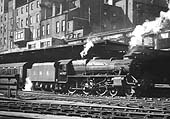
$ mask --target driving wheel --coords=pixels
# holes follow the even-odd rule
[[[113,89],[112,87],[109,91],[109,94],[113,97],[115,97],[117,95],[118,91],[114,86]]]
[[[101,96],[105,95],[108,91],[107,86],[105,85],[101,85],[97,88],[96,93]]]

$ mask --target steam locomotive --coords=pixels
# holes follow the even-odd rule
[[[116,96],[117,94],[121,93],[127,96],[133,96],[134,94],[138,95],[142,93],[145,93],[149,91],[154,88],[170,88],[170,69],[169,71],[170,63],[170,52],[157,51],[149,49],[142,47],[137,48],[133,49],[124,56],[124,59],[116,59],[112,58],[108,59],[101,59],[96,57],[92,59],[81,59],[77,60],[69,59],[60,60],[55,62],[31,63],[27,62],[21,63],[16,65],[16,63],[8,64],[0,64],[0,74],[7,74],[5,75],[14,74],[20,74],[20,81],[21,86],[24,86],[26,77],[32,81],[34,90],[48,90],[61,92],[73,94],[76,93],[93,94],[101,95],[102,96],[108,94],[112,96]]]

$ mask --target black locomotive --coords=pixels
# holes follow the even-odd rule
[[[73,94],[77,92],[81,92],[85,94],[95,94],[102,95],[109,94],[113,96],[117,95],[119,91],[120,92],[128,96],[133,96],[131,95],[145,93],[150,91],[154,88],[170,88],[170,53],[163,51],[158,51],[150,49],[143,47],[138,47],[133,49],[128,53],[124,57],[124,59],[116,59],[112,58],[108,59],[101,59],[96,57],[92,59],[81,59],[77,60],[69,59],[60,60],[55,62],[31,63],[21,63],[21,65],[11,64],[0,64],[0,73],[8,72],[8,75],[12,73],[15,74],[20,74],[21,78],[20,84],[25,84],[25,79],[29,77],[33,84],[33,89],[49,90],[56,91]]]

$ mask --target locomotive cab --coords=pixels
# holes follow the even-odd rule
[[[58,66],[58,80],[56,80],[56,90],[62,90],[64,93],[67,89],[66,84],[68,81],[68,77],[67,77],[70,73],[70,69],[69,71],[71,63],[72,60],[70,59],[66,60],[60,60]]]
[[[58,83],[66,83],[67,81],[67,75],[70,74],[69,70],[69,66],[72,60],[70,59],[66,60],[60,60],[59,62],[58,75]]]

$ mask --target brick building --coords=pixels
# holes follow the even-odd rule
[[[60,45],[70,40],[82,37],[87,35],[91,33],[105,32],[125,28],[133,27],[138,24],[142,24],[146,19],[151,20],[158,16],[160,11],[167,11],[167,0],[104,0],[21,0],[4,0],[0,0],[0,9],[2,9],[0,12],[0,51],[9,50],[11,51],[17,49],[29,49],[36,48],[36,43],[45,45],[39,45],[43,47],[49,47],[55,45]]]
[[[0,0],[0,47],[1,45],[0,50],[2,51],[7,50],[8,41],[7,34],[8,28],[7,30],[8,26],[7,28],[8,24],[7,26],[8,20],[8,5],[7,7],[8,0]]]

